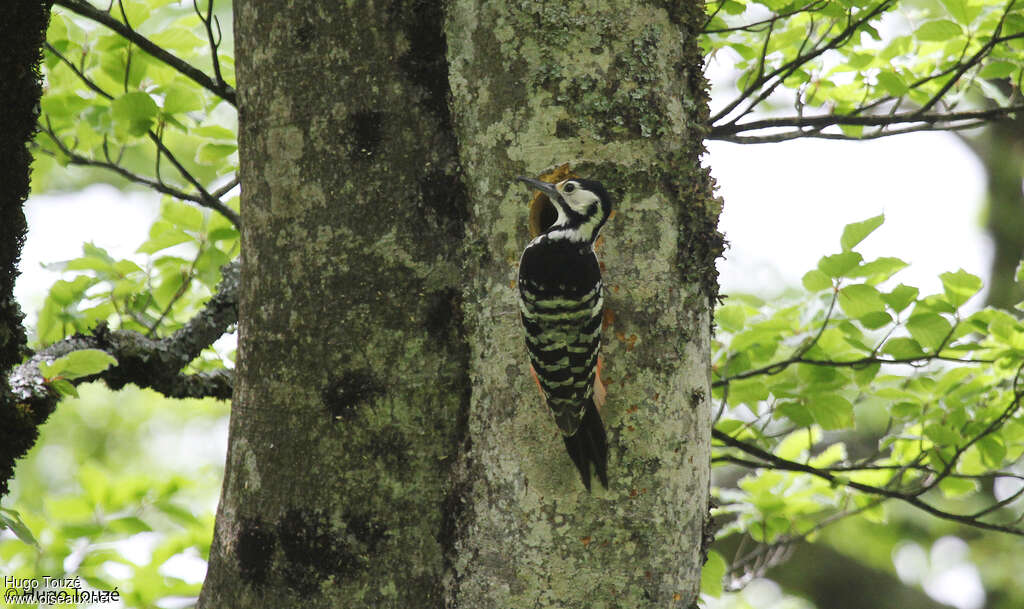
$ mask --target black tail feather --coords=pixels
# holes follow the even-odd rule
[[[589,400],[585,408],[584,414],[577,432],[571,436],[562,436],[568,453],[580,474],[584,485],[589,492],[591,488],[591,464],[593,464],[599,480],[604,487],[608,488],[607,467],[608,448],[606,434],[600,415],[593,401]]]

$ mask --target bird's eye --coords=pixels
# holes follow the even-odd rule
[[[576,187],[574,183],[570,182],[563,187],[563,192],[568,193],[570,193],[574,191]]]

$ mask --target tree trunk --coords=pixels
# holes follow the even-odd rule
[[[201,607],[612,607],[687,607],[697,596],[709,477],[709,311],[716,294],[715,259],[722,249],[710,179],[698,163],[707,104],[696,37],[705,17],[701,6],[672,9],[621,2],[599,8],[585,4],[451,2],[446,17],[435,4],[411,0],[388,7],[297,1],[285,4],[242,0],[235,2],[244,242],[238,366],[226,474]],[[564,162],[611,188],[619,208],[600,250],[608,292],[604,351],[610,398],[603,413],[611,447],[610,488],[586,494],[530,379],[514,290],[515,264],[527,241],[526,190],[511,180]]]
[[[22,207],[29,194],[31,156],[27,146],[34,136],[41,92],[39,66],[52,0],[5,0],[0,7],[0,22],[4,23],[4,34],[0,39],[0,104],[4,116],[0,121],[0,372],[0,450],[0,499],[6,495],[16,459],[20,458],[33,446],[38,435],[38,427],[51,414],[52,408],[17,402],[9,390],[7,373],[23,360],[27,339],[22,323],[23,315],[13,293],[15,280],[19,273],[18,266],[27,227]]]
[[[447,91],[440,9],[432,3],[331,3],[303,0],[286,3],[251,0],[235,2],[243,216],[244,220],[238,363],[225,477],[208,574],[199,604],[212,609],[303,606],[361,608],[438,606],[443,553],[445,485],[465,419],[467,350],[460,326],[457,251],[461,244],[466,202],[457,174],[456,153],[445,100]]]
[[[988,203],[987,214],[987,229],[993,241],[994,249],[990,275],[987,305],[1011,310],[1024,299],[1024,288],[1015,278],[1017,268],[1024,256],[1024,191],[1021,184],[1024,179],[1024,114],[1017,115],[989,126],[978,139],[972,141],[972,147],[984,165],[987,176]]]
[[[447,578],[448,601],[454,607],[686,607],[697,595],[709,480],[709,314],[715,288],[714,260],[722,247],[708,178],[699,164],[707,99],[696,38],[705,18],[701,3],[676,3],[674,10],[632,2],[498,3],[455,0],[447,26],[453,113],[474,212],[468,239],[475,245],[465,323],[472,349],[469,430],[472,448],[464,463],[453,567]],[[610,441],[609,489],[586,494],[529,376],[515,295],[510,285],[520,252],[528,240],[525,217],[526,189],[511,182],[516,174],[534,175],[566,162],[581,176],[602,181],[615,196],[618,212],[608,225],[599,255],[605,269],[607,321],[603,349],[609,401],[602,412]]]

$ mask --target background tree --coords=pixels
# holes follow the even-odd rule
[[[533,7],[534,18],[504,21],[455,4],[444,14],[416,5],[336,23],[237,10],[236,18],[270,49],[287,47],[297,86],[271,96],[257,87],[241,126],[267,167],[254,169],[246,256],[281,275],[245,275],[256,322],[242,331],[310,334],[304,346],[292,345],[296,374],[240,368],[255,384],[236,396],[233,442],[205,600],[216,604],[262,585],[261,596],[286,601],[296,586],[330,580],[321,601],[363,585],[381,600],[404,594],[473,604],[502,577],[500,554],[480,554],[517,538],[515,563],[531,582],[511,598],[621,593],[690,600],[702,501],[685,502],[689,516],[660,521],[693,552],[675,564],[595,592],[562,590],[543,577],[551,569],[611,570],[641,555],[663,559],[642,514],[672,501],[685,478],[656,481],[685,456],[700,464],[700,417],[672,419],[709,394],[677,390],[701,371],[701,308],[716,291],[709,263],[718,252],[707,182],[697,165],[697,125],[713,138],[756,143],[803,137],[862,139],[915,130],[967,128],[1016,111],[1016,94],[995,96],[984,78],[1009,78],[1019,87],[1022,10],[1013,2],[946,2],[914,8],[887,2],[750,3],[710,2],[707,20],[685,11],[637,8],[630,19],[574,12],[568,7]],[[1000,311],[961,311],[981,281],[963,272],[943,275],[944,293],[921,297],[915,288],[886,282],[904,263],[888,258],[864,262],[855,246],[882,222],[879,217],[847,228],[838,254],[826,257],[804,279],[808,302],[778,307],[738,298],[718,310],[714,363],[716,461],[724,477],[718,486],[722,544],[705,569],[705,591],[714,596],[728,567],[730,587],[762,572],[798,541],[899,530],[864,523],[903,519],[898,503],[962,527],[1020,535],[1013,504],[1021,493],[996,494],[999,481],[1020,479],[1013,465],[1020,457],[1018,320]],[[93,27],[56,12],[47,40],[47,89],[37,144],[37,183],[54,179],[57,164],[107,171],[168,196],[136,264],[88,247],[51,291],[37,323],[38,350],[11,375],[13,402],[45,411],[96,373],[114,388],[132,382],[175,396],[227,396],[234,376],[207,348],[237,320],[237,268],[218,269],[238,254],[234,127],[235,90],[225,7],[135,2],[99,8],[79,0],[58,0]],[[623,218],[605,256],[611,278],[653,247],[639,226],[678,224],[685,232],[656,236],[671,264],[649,284],[618,277],[607,349],[620,400],[655,404],[645,421],[630,407],[606,414],[625,452],[618,467],[632,512],[611,520],[601,536],[573,536],[574,521],[593,522],[584,511],[546,507],[563,472],[545,473],[555,455],[508,457],[507,433],[523,448],[547,445],[534,412],[504,410],[530,390],[503,372],[514,363],[514,308],[505,280],[526,230],[504,177],[566,161],[621,188]],[[739,55],[736,97],[706,116],[694,34],[703,28],[705,51]],[[324,72],[411,108],[405,119],[323,89]],[[645,336],[685,337],[691,370],[674,377],[657,364],[674,340],[645,341]],[[691,430],[695,453],[673,453],[668,443],[630,437],[634,430]],[[99,540],[118,525],[137,532],[148,516],[87,529],[64,527],[61,538]],[[389,392],[378,376],[384,362],[423,382],[417,390]],[[655,294],[686,321],[640,315],[637,300]],[[311,445],[328,477],[288,478]],[[418,586],[396,591],[364,569],[371,562]],[[560,531],[514,528],[538,512],[568,524]],[[538,537],[563,544],[565,564],[529,549]],[[264,440],[283,415],[296,435],[273,448]],[[520,471],[549,499],[523,506]],[[361,217],[327,205],[314,219],[308,206],[337,199],[365,210]],[[728,562],[723,558],[731,535],[756,545]],[[103,554],[78,566],[100,586]],[[397,275],[423,287],[422,298],[394,290]],[[463,288],[455,260],[471,259],[473,283]],[[432,231],[433,246],[404,231],[411,221]],[[325,253],[347,252],[345,267],[323,267]],[[301,506],[279,492],[254,493],[263,486],[300,491]],[[448,425],[432,434],[413,433],[416,420]],[[387,316],[377,290],[411,317]],[[324,320],[337,315],[334,344],[324,344]],[[241,65],[269,61],[242,45]],[[358,185],[385,199],[420,205],[382,207]],[[355,514],[336,498],[366,496]],[[337,167],[362,168],[336,185]],[[155,500],[172,514],[174,490]],[[975,95],[989,96],[994,104],[968,108]],[[388,273],[356,273],[369,260]],[[689,573],[672,592],[671,569]],[[327,294],[347,294],[346,307],[323,299]],[[324,132],[343,135],[342,143],[316,140]],[[296,317],[279,307],[281,288]],[[448,573],[444,590],[425,588]],[[267,350],[274,337],[251,343]]]

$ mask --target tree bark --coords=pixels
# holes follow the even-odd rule
[[[386,3],[246,0],[235,3],[236,60],[239,93],[243,231],[238,363],[225,478],[201,606],[216,609],[235,607],[439,607],[448,471],[456,456],[467,399],[467,348],[460,326],[459,258],[466,205],[446,103],[447,86],[439,4],[413,1]]]
[[[709,479],[709,306],[715,295],[714,259],[722,248],[709,178],[699,163],[707,101],[696,39],[706,17],[699,3],[677,3],[674,9],[634,2],[499,3],[458,0],[451,3],[447,31],[455,122],[474,212],[468,237],[478,253],[472,260],[466,327],[472,347],[469,432],[472,448],[461,468],[461,503],[452,568],[447,580],[449,603],[456,607],[686,607],[697,598]],[[610,397],[602,415],[610,437],[609,489],[584,493],[557,433],[530,380],[511,278],[527,240],[525,213],[528,192],[511,181],[516,174],[533,175],[566,162],[581,176],[600,180],[616,195],[618,212],[608,226],[599,253],[605,269],[608,317],[603,350]]]
[[[201,607],[454,607],[688,607],[697,596],[707,507],[710,439],[709,378],[710,307],[716,296],[715,260],[722,248],[710,178],[699,162],[707,103],[697,36],[705,17],[699,2],[662,5],[451,2],[446,17],[437,5],[411,0],[388,6],[240,0],[235,7],[244,225],[238,365],[225,480]],[[566,162],[579,173],[602,181],[617,195],[618,210],[600,252],[609,293],[604,351],[610,398],[603,414],[611,443],[610,488],[586,494],[530,379],[514,291],[515,264],[527,240],[527,192],[512,178]]]
[[[18,266],[27,228],[22,206],[29,195],[31,155],[26,147],[34,135],[41,93],[39,66],[52,0],[6,0],[0,7],[0,22],[4,23],[4,34],[0,39],[0,104],[4,115],[0,123],[0,371],[4,371],[0,376],[0,497],[6,495],[16,459],[24,455],[34,444],[38,435],[38,428],[52,412],[52,403],[42,408],[20,403],[10,391],[6,372],[21,362],[25,353],[27,338],[22,324],[23,316],[13,294],[15,280],[19,273]]]
[[[988,202],[986,227],[993,242],[993,259],[990,269],[987,304],[998,308],[1011,309],[1024,299],[1024,288],[1015,278],[1017,268],[1024,256],[1024,190],[1021,185],[1024,180],[1024,115],[1020,114],[989,126],[977,140],[971,140],[972,148],[984,165],[987,177]]]

